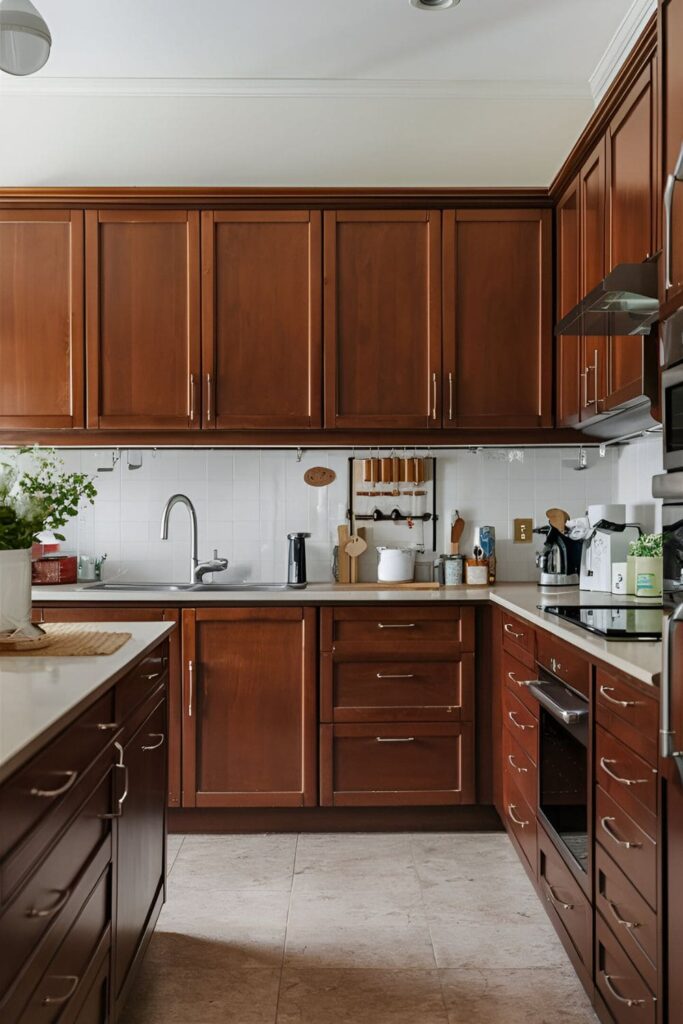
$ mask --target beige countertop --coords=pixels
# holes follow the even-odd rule
[[[87,584],[33,588],[33,602],[38,606],[54,602],[155,604],[197,606],[205,603],[226,605],[271,604],[385,603],[414,604],[449,602],[482,603],[493,602],[583,650],[587,656],[599,660],[648,684],[658,684],[661,671],[662,642],[607,640],[538,609],[538,604],[576,604],[609,606],[631,604],[647,608],[652,602],[608,594],[580,591],[576,588],[542,588],[533,583],[500,583],[490,587],[457,587],[434,590],[356,590],[329,583],[310,583],[305,590],[218,592],[145,590],[98,590]]]

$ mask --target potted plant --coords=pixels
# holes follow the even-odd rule
[[[634,592],[637,597],[659,598],[662,594],[663,560],[663,537],[661,533],[655,534],[644,534],[629,544],[629,554],[633,560],[634,570]]]
[[[47,530],[52,531],[58,540],[65,538],[57,531],[75,516],[84,500],[92,504],[97,493],[91,477],[81,473],[69,473],[64,470],[64,464],[55,451],[36,448],[22,448],[5,460],[0,460],[0,634],[34,635],[35,629],[31,624],[31,547],[38,534]]]

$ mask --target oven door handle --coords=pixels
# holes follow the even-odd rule
[[[562,724],[567,725],[576,725],[588,718],[588,706],[586,702],[586,708],[577,708],[574,706],[563,706],[555,700],[547,693],[543,684],[534,683],[529,687],[529,691],[539,703],[543,707],[558,721]]]

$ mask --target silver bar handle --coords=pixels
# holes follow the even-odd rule
[[[591,404],[595,404],[597,408],[599,398],[598,391],[598,377],[599,355],[598,349],[594,349],[594,360],[592,368],[594,375],[594,398]]]
[[[564,902],[556,896],[552,887],[545,879],[544,883],[546,891],[546,900],[555,906],[565,910],[573,910],[575,905]]]
[[[432,378],[432,419],[435,421],[437,417],[437,373],[433,371]]]
[[[383,629],[390,628],[388,629],[399,628],[416,628],[416,623],[386,623],[378,622],[378,628]]]
[[[188,717],[192,718],[193,708],[194,665],[192,661],[188,661],[188,684],[189,688],[188,701]]]
[[[377,672],[375,677],[382,680],[387,679],[410,679],[414,678],[414,674],[394,674]]]
[[[122,817],[123,805],[128,795],[129,789],[129,774],[128,767],[124,762],[124,750],[122,745],[117,741],[113,742],[118,752],[118,760],[113,767],[124,770],[124,790],[121,796],[117,800],[117,810],[112,812],[98,815],[99,819],[108,820]]]
[[[206,420],[210,423],[212,418],[212,405],[211,401],[212,397],[212,375],[209,373],[206,374],[207,398]]]
[[[542,681],[534,679],[530,680],[518,680],[512,671],[508,671],[507,675],[509,679],[519,687],[528,687],[534,684],[542,684]]]
[[[384,737],[376,736],[376,742],[381,743],[408,743],[415,742],[415,737]]]
[[[528,773],[528,769],[524,767],[518,766],[512,754],[508,754],[508,761],[512,768],[521,774],[524,773]]]
[[[78,771],[59,771],[51,773],[61,777],[67,776],[66,782],[60,787],[51,790],[32,787],[30,791],[30,795],[42,798],[53,798],[65,794],[74,784],[78,775]]]
[[[161,671],[156,672],[143,674],[142,674],[141,678],[150,681],[159,678],[161,675]]]
[[[636,922],[631,922],[621,918],[617,907],[611,900],[606,899],[607,904],[614,918],[619,925],[627,928],[628,929],[634,929],[640,927],[640,924]]]
[[[617,845],[626,849],[637,849],[641,847],[641,843],[636,843],[620,839],[608,823],[616,821],[614,817],[605,816],[600,819],[600,823],[603,830]]]
[[[614,692],[615,687],[609,687],[602,684],[600,686],[600,692],[602,696],[604,696],[607,701],[613,704],[624,708],[629,707],[637,706],[640,702],[633,700],[620,700],[609,696],[610,693]]]
[[[194,423],[195,413],[195,374],[190,372],[189,379],[188,411],[190,423]]]
[[[517,639],[523,638],[526,634],[523,632],[516,632],[510,623],[504,623],[504,631],[511,635]]]
[[[154,744],[150,745],[144,745],[141,747],[142,751],[151,751],[157,749],[163,745],[165,737],[163,733],[148,733],[150,738],[158,738],[158,742]]]
[[[585,409],[591,404],[588,400],[588,375],[589,369],[587,366],[582,372],[581,370],[580,376],[583,382],[583,391],[584,399],[583,403]]]
[[[453,421],[453,374],[450,370],[448,374],[449,396],[449,420]]]
[[[677,181],[683,180],[683,144],[673,171],[667,177],[663,195],[664,217],[664,265],[665,289],[668,290],[673,287],[672,274],[672,234],[673,200],[675,188]]]
[[[509,804],[507,810],[508,808],[508,814],[512,821],[518,825],[522,828],[524,828],[529,825],[529,821],[523,821],[515,816],[512,810],[517,808],[515,804]]]
[[[508,711],[508,716],[509,718],[517,728],[523,731],[527,730],[531,730],[535,728],[535,726],[531,724],[525,724],[521,723],[517,720],[515,711]]]
[[[621,996],[615,988],[610,975],[609,975],[602,969],[600,973],[603,975],[607,987],[610,993],[617,1001],[630,1007],[633,1007],[643,1005],[645,1001],[644,999],[632,999]]]
[[[80,980],[79,976],[71,975],[54,975],[54,980],[69,982],[69,988],[65,995],[57,997],[45,997],[42,1001],[43,1006],[63,1004],[70,1000],[75,992]]]
[[[105,723],[98,723],[96,727],[98,730],[105,731],[111,731],[115,730],[119,728],[119,724],[116,722],[109,722]]]
[[[66,904],[72,892],[70,887],[65,890],[55,890],[59,895],[57,901],[50,907],[39,910],[33,907],[26,912],[26,916],[30,918],[45,918],[50,917],[59,912]]]
[[[601,757],[599,763],[602,768],[611,778],[619,783],[629,786],[639,784],[644,784],[648,781],[645,779],[628,779],[618,775],[607,766],[617,764],[617,761],[613,759],[606,759],[605,757]]]

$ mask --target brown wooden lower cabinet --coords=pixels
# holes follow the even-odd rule
[[[586,896],[540,824],[538,828],[538,880],[541,897],[545,899],[546,909],[575,965],[586,969],[589,978],[592,972],[592,938],[593,910],[591,902]],[[579,965],[575,964],[578,957]]]
[[[657,1003],[656,998],[624,952],[622,947],[598,912],[596,916],[595,933],[595,982],[597,991],[616,1024],[625,1024],[630,1021],[639,1024],[655,1024],[657,1017]]]
[[[596,908],[605,920],[642,976],[655,992],[657,988],[658,939],[657,932],[657,916],[633,885],[602,848],[598,845],[595,856],[596,882],[595,887],[595,900]]]
[[[535,812],[527,803],[522,794],[517,782],[510,769],[504,767],[503,774],[503,802],[504,814],[503,823],[518,849],[526,860],[526,866],[529,873],[535,879],[537,875],[537,820]]]

